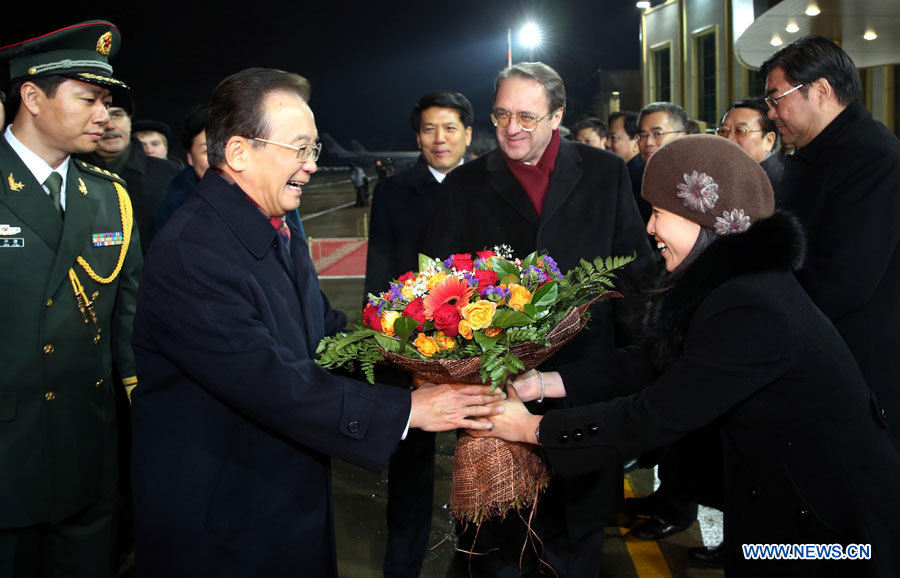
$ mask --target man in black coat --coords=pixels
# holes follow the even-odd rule
[[[854,63],[842,49],[828,39],[812,35],[795,41],[769,58],[760,69],[765,76],[769,117],[776,121],[783,142],[798,149],[786,158],[782,183],[775,195],[783,207],[797,215],[808,237],[808,258],[796,277],[818,307],[828,316],[848,345],[891,426],[890,434],[895,448],[900,449],[900,389],[897,385],[900,358],[895,351],[900,335],[900,142],[880,123],[874,120],[860,101],[861,83]]]
[[[162,228],[148,255],[138,299],[134,342],[138,373],[145,379],[133,393],[134,486],[137,569],[140,576],[288,577],[299,574],[324,578],[337,575],[331,492],[330,456],[375,470],[382,468],[407,429],[452,430],[472,422],[463,417],[486,413],[480,403],[500,395],[488,395],[489,386],[426,386],[411,392],[383,385],[372,385],[329,373],[314,361],[318,342],[345,327],[346,317],[331,307],[319,288],[307,245],[284,215],[297,208],[303,188],[317,168],[317,130],[298,75],[276,69],[247,69],[224,79],[211,96],[207,128],[209,166],[196,191]]]
[[[502,71],[495,83],[493,116],[499,148],[451,172],[444,185],[442,200],[429,228],[425,245],[428,254],[445,257],[452,253],[481,251],[503,243],[511,247],[515,256],[522,257],[535,250],[546,250],[564,272],[578,264],[580,259],[637,253],[638,259],[617,279],[622,290],[629,294],[650,284],[654,269],[649,242],[633,197],[624,161],[610,152],[559,138],[559,130],[565,107],[565,87],[557,72],[542,63],[522,63]],[[596,576],[601,570],[603,527],[622,497],[621,466],[611,459],[598,474],[563,480],[555,477],[546,496],[542,496],[536,523],[546,547],[545,556],[560,576]],[[590,327],[560,352],[550,364],[567,359],[578,359],[627,341],[628,314],[617,317],[624,322],[616,328],[612,304],[605,302],[593,308]],[[499,529],[482,527],[475,548],[481,553],[502,541],[501,551],[470,560],[485,575],[519,575],[519,555],[525,534],[507,540],[506,526],[518,524],[517,516],[510,516]],[[638,308],[639,299],[625,299],[616,304]]]
[[[389,283],[408,271],[416,271],[423,238],[429,222],[424,216],[431,215],[438,203],[443,180],[450,171],[461,165],[472,135],[473,109],[468,99],[458,92],[437,91],[424,95],[411,112],[411,123],[421,155],[413,167],[378,182],[374,191],[366,269],[365,295],[383,293],[388,289]],[[390,461],[387,517],[388,533],[383,576],[418,576],[425,556],[432,514],[434,471],[435,436],[433,432],[414,430],[398,446]],[[376,370],[379,381],[408,389],[412,386],[411,373],[380,367]],[[446,255],[433,255],[442,259]]]

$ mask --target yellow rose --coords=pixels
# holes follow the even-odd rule
[[[511,293],[508,304],[509,307],[518,311],[523,311],[523,306],[531,302],[532,294],[528,291],[526,287],[514,283],[510,283],[508,287]]]
[[[473,330],[479,330],[484,328],[490,326],[496,309],[496,303],[485,300],[479,300],[464,307],[462,311],[462,317],[470,323]]]
[[[413,290],[411,285],[404,285],[401,289],[401,294],[407,301],[411,301],[414,299]]]
[[[460,319],[458,326],[459,335],[461,335],[464,339],[469,340],[473,339],[472,327],[471,323],[464,319]]]
[[[455,338],[447,336],[442,332],[437,332],[434,338],[440,348],[444,350],[451,350],[455,349],[457,345]]]
[[[394,311],[386,311],[381,320],[381,325],[383,333],[390,337],[394,337],[394,332],[393,325],[396,319],[400,318],[400,312]]]
[[[423,333],[419,333],[414,342],[414,344],[422,355],[429,357],[433,356],[439,350],[438,344],[434,338],[429,337]]]
[[[446,274],[442,271],[437,273],[433,276],[427,281],[427,288],[429,291],[436,285],[446,279]]]

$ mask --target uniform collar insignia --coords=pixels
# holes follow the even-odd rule
[[[24,183],[16,181],[12,173],[9,173],[8,178],[9,187],[12,191],[17,192],[21,191],[24,187]]]
[[[88,191],[84,182],[81,178],[78,178],[79,185],[78,189],[81,194],[83,195],[87,195]]]

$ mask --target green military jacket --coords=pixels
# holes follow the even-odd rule
[[[49,196],[1,135],[0,138],[0,374],[0,529],[58,522],[82,509],[116,488],[117,475],[114,388],[112,367],[127,385],[136,385],[134,357],[131,346],[132,325],[142,258],[138,236],[124,183],[113,174],[80,161],[68,160],[65,219],[59,216]]]

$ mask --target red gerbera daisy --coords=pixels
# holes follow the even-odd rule
[[[459,309],[468,304],[470,298],[473,293],[473,289],[469,287],[467,281],[454,276],[449,276],[443,281],[434,286],[424,298],[423,302],[426,319],[432,319],[436,309],[445,304],[455,305]]]

